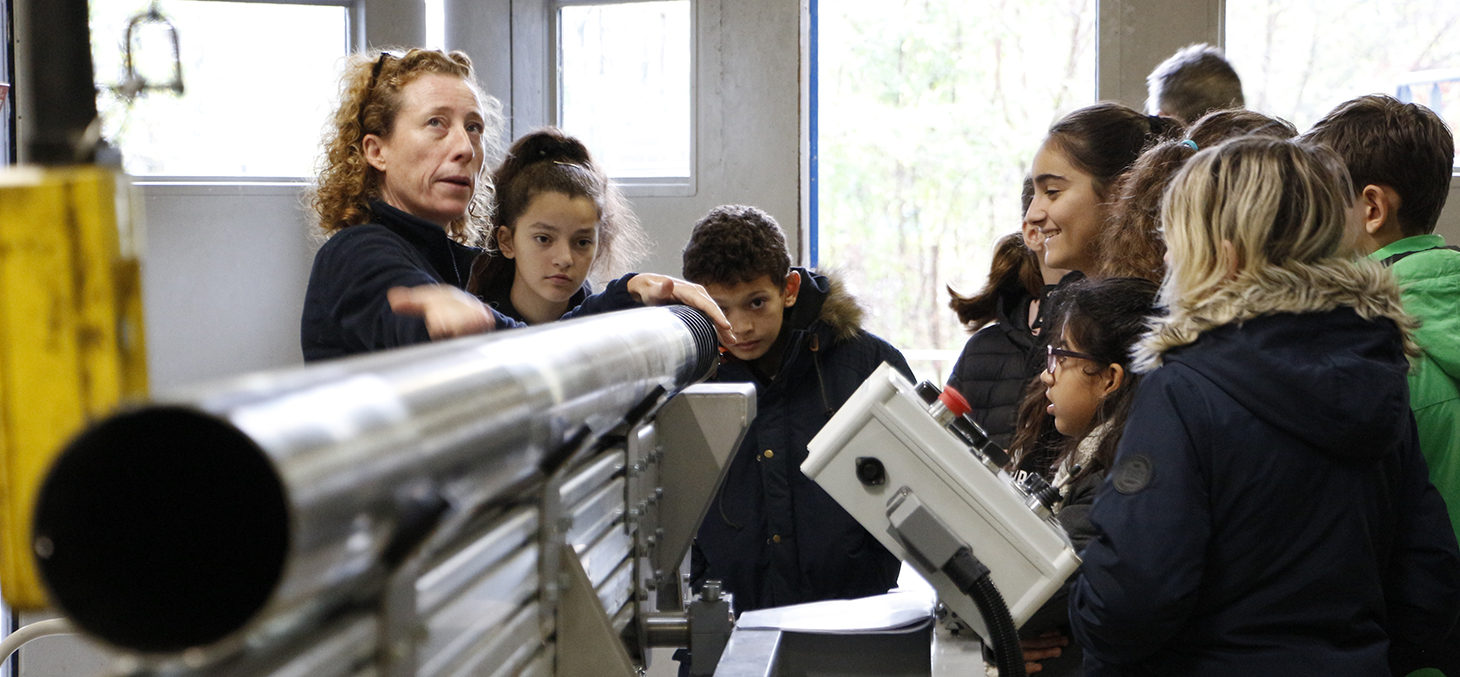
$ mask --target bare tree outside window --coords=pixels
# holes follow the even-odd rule
[[[1363,94],[1381,93],[1428,106],[1442,116],[1453,129],[1460,125],[1460,3],[1453,0],[1396,0],[1388,3],[1368,0],[1226,0],[1227,56],[1242,79],[1249,108],[1289,119],[1303,132],[1340,103]]]
[[[820,266],[837,270],[870,312],[866,327],[904,350],[918,376],[942,382],[967,335],[948,306],[947,284],[966,294],[978,290],[987,276],[994,241],[1020,227],[1020,188],[1033,156],[1050,123],[1063,113],[1096,100],[1096,0],[1016,0],[976,2],[961,0],[839,0],[819,4]]]

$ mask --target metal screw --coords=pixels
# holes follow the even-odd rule
[[[701,600],[705,602],[711,603],[720,601],[722,589],[722,582],[718,580],[707,580],[702,587],[701,594]]]

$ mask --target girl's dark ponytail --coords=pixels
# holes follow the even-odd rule
[[[528,133],[515,142],[493,174],[497,205],[493,215],[485,253],[474,263],[468,290],[482,297],[487,289],[511,284],[515,271],[515,263],[501,255],[496,239],[513,226],[540,193],[555,192],[574,198],[584,197],[592,201],[598,212],[598,251],[589,276],[621,274],[643,257],[648,247],[648,240],[623,197],[580,140],[551,126]]]
[[[1180,138],[1185,126],[1173,119],[1146,115],[1121,104],[1105,102],[1081,108],[1067,115],[1050,128],[1047,143],[1061,151],[1078,168],[1092,177],[1097,194],[1103,199],[1108,198],[1110,186],[1137,160],[1143,150],[1164,140]]]

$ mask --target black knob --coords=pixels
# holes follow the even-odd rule
[[[855,462],[856,473],[860,482],[867,486],[876,486],[886,484],[886,471],[881,461],[874,457],[858,457]]]
[[[929,381],[921,381],[915,388],[916,393],[925,401],[925,403],[930,405],[938,399],[942,392],[941,389]]]

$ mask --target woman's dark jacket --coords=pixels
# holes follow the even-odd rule
[[[996,319],[978,330],[969,338],[953,367],[947,384],[963,395],[972,409],[971,416],[1001,448],[1008,449],[1015,427],[1017,411],[1026,387],[1034,374],[1029,373],[1029,356],[1036,339],[1030,328],[1029,305],[1036,299],[1017,279],[1004,284],[998,291]]]
[[[1398,330],[1390,319],[1365,320],[1347,306],[1326,312],[1270,314],[1204,331],[1193,343],[1164,352],[1164,364],[1145,376],[1139,388],[1111,471],[1089,515],[1098,535],[1087,547],[1069,606],[1074,639],[1084,647],[1088,675],[1384,675],[1414,668],[1417,648],[1446,634],[1460,612],[1460,554],[1442,499],[1429,481],[1408,407],[1407,364]]]
[[[797,267],[803,279],[796,305],[787,309],[781,335],[787,342],[780,371],[769,381],[759,379],[746,364],[733,359],[721,365],[714,379],[721,382],[752,382],[757,388],[757,415],[733,459],[721,489],[699,529],[693,559],[693,579],[696,585],[706,579],[721,579],[739,611],[815,601],[882,594],[895,585],[901,563],[813,481],[802,474],[800,466],[807,456],[807,444],[872,372],[886,361],[911,379],[911,372],[901,354],[885,341],[860,329],[862,310],[834,280]]]
[[[1027,387],[1044,368],[1048,335],[1034,333],[1030,325],[1041,326],[1050,294],[1085,277],[1080,272],[1069,272],[1056,285],[1045,285],[1040,299],[1039,316],[1029,318],[1030,303],[1037,299],[1017,280],[1009,281],[998,290],[996,321],[981,328],[970,337],[953,367],[947,384],[964,396],[972,410],[971,416],[1002,449],[1009,449],[1016,426],[1018,411]]]
[[[1055,519],[1069,537],[1076,553],[1080,553],[1097,534],[1089,519],[1089,512],[1099,489],[1103,484],[1107,473],[1104,469],[1081,473],[1069,486],[1062,488],[1064,497]],[[1059,590],[1029,618],[1019,630],[1021,639],[1034,639],[1047,631],[1054,630],[1067,637],[1071,636],[1068,609],[1069,596],[1079,571],[1069,577]],[[1071,639],[1069,645],[1063,648],[1060,656],[1040,661],[1041,667],[1039,674],[1044,677],[1078,676],[1083,674],[1083,651],[1078,643]]]
[[[442,284],[464,288],[473,261],[482,250],[453,242],[439,226],[377,201],[371,202],[373,221],[342,229],[325,242],[316,255],[306,293],[301,323],[301,347],[306,363],[430,341],[424,319],[394,314],[388,305],[387,292],[390,288]],[[637,306],[626,288],[629,275],[610,284],[604,293],[588,298],[572,315],[583,315]],[[519,322],[494,311],[497,329],[524,326]]]

